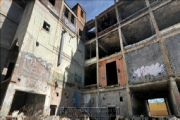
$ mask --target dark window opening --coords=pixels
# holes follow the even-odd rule
[[[49,1],[54,7],[55,3],[55,0],[49,0]]]
[[[115,120],[116,118],[116,108],[114,107],[108,107],[108,113],[109,119],[107,120]]]
[[[44,20],[43,28],[47,31],[49,32],[50,28],[50,25],[45,21]]]
[[[14,97],[11,107],[9,115],[10,114],[11,116],[13,112],[17,110],[19,110],[19,113],[23,112],[24,114],[24,115],[28,116],[32,116],[36,114],[37,114],[38,111],[43,111],[45,99],[45,95],[35,94],[34,94],[20,91],[16,91]],[[42,114],[41,112],[40,114]]]
[[[74,15],[71,15],[71,21],[74,25],[74,17],[75,19]]]
[[[50,115],[55,115],[56,110],[57,106],[58,105],[50,105],[50,110],[51,108],[50,113]]]
[[[119,38],[118,31],[114,31],[116,32],[113,32],[99,39],[98,40],[99,57],[100,58],[106,57],[119,52],[121,51]]]
[[[96,42],[92,42],[92,43],[85,45],[85,60],[86,60],[96,57]]]
[[[82,36],[82,32],[79,28],[79,36]]]
[[[59,94],[60,93],[56,92],[56,96],[59,96]]]
[[[81,16],[83,19],[83,11],[81,9]]]
[[[116,61],[109,63],[106,64],[106,70],[107,84],[108,86],[118,84],[117,74]]]
[[[97,79],[96,74],[97,76],[96,64],[95,64],[85,67],[85,86],[92,85],[98,84],[97,83]]]
[[[10,76],[11,78],[12,73],[14,69],[15,63],[9,63],[8,70],[6,75],[4,79],[5,80],[7,80]]]
[[[20,6],[20,7],[25,8],[28,1],[24,0],[13,0],[13,2]]]
[[[65,18],[66,16],[68,19],[69,11],[66,7],[65,11],[64,16],[65,14]]]
[[[123,97],[121,95],[120,99],[120,102],[123,102]]]

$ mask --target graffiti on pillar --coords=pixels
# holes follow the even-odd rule
[[[156,63],[157,64],[153,64],[149,66],[142,66],[133,72],[133,76],[136,77],[142,77],[148,75],[158,76],[160,74],[164,72],[165,72],[165,65],[164,64]]]

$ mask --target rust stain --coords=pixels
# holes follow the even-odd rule
[[[127,79],[125,73],[125,68],[124,70],[122,55],[118,56],[104,61],[101,61],[99,64],[99,81],[100,87],[105,87],[107,86],[106,73],[106,64],[108,63],[112,63],[110,62],[116,61],[117,74],[118,78],[118,84],[122,85],[120,86],[125,86],[127,82]]]

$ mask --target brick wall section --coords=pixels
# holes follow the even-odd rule
[[[165,45],[167,49],[169,59],[172,70],[175,76],[180,76],[180,66],[179,68],[180,64],[180,34],[177,34],[177,35],[170,37],[165,40]]]
[[[162,52],[159,43],[155,43],[148,46],[142,48],[125,54],[126,58],[127,68],[128,74],[128,78],[129,84],[133,84],[154,81],[159,80],[163,78],[167,77],[167,73],[165,65],[163,61]],[[134,76],[134,71],[137,71],[138,69],[143,67],[143,66],[147,68],[152,66],[152,67],[157,64],[165,66],[163,68],[164,72],[161,72],[157,74],[159,75],[154,75],[150,74],[143,76],[144,75],[138,76]],[[152,70],[148,69],[147,72],[148,73],[155,72],[153,71],[157,69]],[[142,70],[141,72],[143,72]]]
[[[118,84],[122,85],[123,87],[126,83],[126,78],[125,71],[123,66],[123,62],[122,55],[116,57],[100,62],[99,65],[99,78],[100,86],[103,87],[107,86],[106,73],[106,64],[109,63],[116,61],[116,65],[118,78]],[[119,74],[118,70],[119,68],[120,72]]]

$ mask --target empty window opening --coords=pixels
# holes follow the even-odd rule
[[[120,52],[121,49],[120,46],[119,36],[117,31],[116,31],[114,32],[113,32],[109,34],[104,37],[100,38],[98,41],[99,57],[100,58],[106,57],[113,54]]]
[[[71,16],[71,21],[74,25],[74,20],[75,18],[73,14]]]
[[[55,3],[55,0],[49,0],[49,1],[54,7]]]
[[[85,27],[86,40],[90,40],[96,37],[95,26],[95,21],[92,21],[86,24],[89,24],[86,26]]]
[[[66,7],[65,9],[65,14],[64,12],[65,17],[67,17],[68,19],[69,11]]]
[[[81,9],[81,15],[82,19],[84,16],[83,15],[84,13]]]
[[[57,98],[59,95],[59,93],[57,91],[56,94]]]
[[[4,79],[5,80],[6,80],[11,77],[12,73],[14,69],[15,63],[9,63],[8,70],[6,75]]]
[[[86,60],[96,57],[96,42],[92,42],[92,43],[85,45],[85,58]]]
[[[44,104],[45,100],[45,95],[34,94],[20,91],[16,91],[14,97],[11,107],[9,114],[12,115],[12,111],[13,112],[17,110],[19,110],[19,113],[22,112],[25,114],[23,115],[31,116],[35,115],[38,111],[43,111]]]
[[[50,105],[50,110],[51,108],[50,113],[50,115],[55,115],[56,110],[57,106],[58,105]]]
[[[92,85],[93,85],[97,84],[97,78],[96,74],[97,76],[96,64],[95,64],[85,67],[85,86]]]
[[[141,13],[140,11],[146,7],[146,4],[144,0],[122,0],[122,5],[118,6],[118,10],[120,13],[119,15],[121,20],[126,20],[126,18],[129,20],[128,18],[130,17],[137,16],[139,12],[140,15]]]
[[[179,3],[177,3],[177,1],[179,2],[178,0],[174,0],[167,4],[162,7],[161,7],[153,12],[156,20],[157,22],[157,23],[159,30],[162,30],[176,24],[180,23],[180,17],[176,17],[180,15]],[[162,14],[165,13],[167,14]]]
[[[116,108],[114,107],[108,107],[108,113],[109,119],[107,120],[115,120],[116,118]]]
[[[79,36],[82,36],[82,31],[83,30],[79,29]]]
[[[100,35],[101,35],[115,28],[116,27],[118,26],[114,26],[117,22],[116,14],[115,10],[113,10],[109,12],[108,13],[97,20],[98,24],[97,23],[98,27],[97,25],[98,31],[98,32],[102,32],[97,34]]]
[[[20,6],[20,7],[25,8],[28,1],[24,0],[13,0],[13,2]]]
[[[123,102],[123,97],[121,95],[120,99],[120,102]]]
[[[50,29],[50,24],[48,24],[45,20],[44,22],[43,27],[48,33]]]
[[[168,116],[168,111],[165,100],[164,98],[158,98],[154,99],[148,99],[148,102],[151,116]]]
[[[138,43],[146,39],[151,37],[151,36],[155,35],[155,31],[153,26],[149,15],[147,15],[133,22],[132,23],[127,25],[123,27],[122,28],[123,38],[125,42],[126,40],[126,42],[125,46],[133,44]]]
[[[106,64],[106,70],[107,84],[108,86],[118,84],[117,74],[116,61],[109,63]]]

